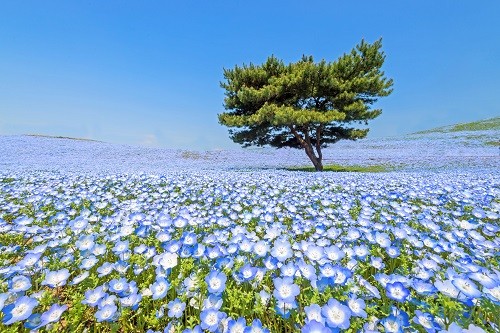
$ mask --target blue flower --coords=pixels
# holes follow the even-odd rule
[[[317,246],[313,244],[309,244],[311,245],[308,245],[306,251],[303,253],[313,262],[317,262],[321,260],[324,256],[324,251],[323,247]]]
[[[113,250],[114,253],[118,255],[123,253],[129,249],[129,241],[127,240],[125,241],[120,241],[116,242],[116,243],[112,250]]]
[[[384,326],[385,332],[390,333],[403,333],[404,331],[404,327],[400,319],[392,314],[387,317],[381,320],[381,324]]]
[[[244,331],[244,333],[270,333],[269,329],[266,328],[262,326],[262,322],[258,319],[254,319],[251,324],[251,325],[246,327]]]
[[[68,305],[63,305],[53,304],[49,309],[42,314],[40,318],[43,325],[59,321],[60,318],[64,311],[68,309]]]
[[[183,314],[183,312],[186,306],[186,304],[179,299],[177,297],[176,299],[168,303],[167,308],[169,309],[168,314],[169,317],[174,318],[180,318]]]
[[[223,301],[221,297],[219,295],[213,294],[209,294],[207,298],[203,301],[203,306],[202,308],[203,310],[208,309],[212,309],[219,310],[222,306]]]
[[[101,285],[94,289],[86,291],[85,294],[85,299],[81,303],[86,304],[92,306],[97,306],[98,302],[107,294],[104,291],[104,287]]]
[[[456,287],[464,294],[468,297],[475,298],[480,298],[482,294],[477,288],[476,284],[475,283],[468,279],[460,277],[456,277],[452,279],[452,284]]]
[[[38,300],[34,299],[27,296],[23,296],[18,298],[15,302],[4,307],[2,311],[4,314],[3,320],[2,320],[5,325],[9,325],[14,323],[20,321],[27,319],[32,314],[33,308],[38,305]]]
[[[12,278],[9,282],[9,291],[14,292],[20,292],[25,291],[31,288],[32,285],[30,280],[28,277],[21,275],[17,275]]]
[[[406,300],[410,293],[408,289],[404,287],[404,285],[400,282],[396,282],[392,283],[387,283],[386,288],[385,286],[386,292],[386,294],[388,298],[395,300],[399,302],[403,302]]]
[[[75,246],[81,251],[91,251],[95,244],[94,239],[95,241],[95,239],[94,235],[83,235],[75,242]]]
[[[219,327],[219,324],[221,324],[221,322],[226,316],[226,314],[217,310],[213,309],[205,309],[207,310],[203,310],[200,314],[201,324],[201,328],[207,330],[211,332],[215,332]]]
[[[62,270],[54,271],[50,271],[46,273],[45,278],[42,282],[42,285],[48,285],[48,286],[53,288],[58,287],[65,285],[67,280],[70,275],[69,270],[67,269],[60,269]]]
[[[257,272],[257,268],[256,267],[252,267],[249,263],[246,264],[240,268],[238,275],[238,278],[242,281],[248,281],[252,280],[255,276]]]
[[[99,308],[99,309],[95,314],[95,316],[97,320],[97,322],[109,321],[113,321],[117,319],[117,306],[113,304],[109,304]]]
[[[440,327],[436,322],[434,318],[431,314],[427,313],[424,313],[416,309],[415,313],[415,317],[413,318],[413,322],[420,325],[424,327],[424,328],[427,332],[432,333],[436,332]]]
[[[98,276],[101,277],[105,276],[109,274],[113,271],[114,267],[114,264],[107,262],[106,262],[101,265],[101,266],[97,268]]]
[[[350,327],[350,320],[352,313],[350,309],[333,298],[331,298],[322,308],[322,314],[326,321],[327,326],[334,329],[336,328],[347,329]]]
[[[218,294],[222,293],[225,289],[225,286],[227,278],[225,274],[222,272],[217,271],[213,271],[208,275],[206,276],[205,281],[207,283],[208,291],[211,293]]]
[[[168,281],[165,280],[167,279],[161,278],[157,278],[156,280],[150,287],[152,294],[152,299],[154,300],[161,299],[165,297],[169,289],[170,285]]]
[[[110,281],[109,280],[108,286],[109,284],[109,290],[121,296],[125,295],[128,289],[129,285],[126,278],[122,278],[118,279],[114,279]]]
[[[433,294],[438,291],[437,290],[432,284],[418,279],[414,279],[412,283],[412,286],[417,293],[421,295],[427,296],[428,295]]]
[[[315,320],[311,320],[313,321],[308,321],[301,329],[301,333],[331,333],[332,331],[324,326],[324,324]]]
[[[293,278],[288,277],[282,278],[274,278],[274,284],[275,288],[273,294],[277,300],[285,302],[290,303],[294,301],[296,296],[300,293],[300,289],[298,285],[294,284]]]
[[[244,333],[245,328],[247,327],[246,325],[246,321],[244,317],[241,317],[236,320],[234,319],[229,320],[228,323],[227,329],[227,333]]]
[[[357,298],[353,297],[355,298],[350,298],[347,303],[348,306],[351,311],[353,316],[361,317],[366,319],[367,318],[367,314],[365,311],[366,306],[364,300],[362,299]]]
[[[283,262],[292,257],[293,253],[291,246],[289,242],[284,240],[276,240],[271,251],[271,255],[281,262]]]
[[[323,324],[325,323],[325,319],[323,317],[321,313],[322,310],[320,306],[316,304],[312,304],[304,307],[304,311],[307,319],[306,322],[315,321],[320,323]]]

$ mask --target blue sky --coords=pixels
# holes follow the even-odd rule
[[[0,134],[40,134],[90,138],[110,142],[188,149],[237,148],[228,137],[227,128],[217,124],[217,114],[223,112],[224,91],[219,87],[223,69],[250,62],[261,63],[272,53],[287,62],[297,60],[304,54],[320,59],[333,60],[353,47],[363,38],[371,42],[383,36],[383,48],[387,56],[384,68],[388,76],[395,78],[394,93],[376,104],[384,110],[382,115],[371,123],[369,137],[400,135],[432,127],[500,116],[500,23],[500,1],[488,1],[326,1],[123,1],[4,1],[0,3]]]

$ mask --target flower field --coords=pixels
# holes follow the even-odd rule
[[[0,332],[34,330],[57,332],[307,332],[498,332],[500,328],[500,192],[498,175],[495,171],[419,173],[396,172],[376,174],[331,173],[315,174],[275,170],[239,171],[210,170],[170,171],[163,173],[100,173],[45,171],[0,171]]]

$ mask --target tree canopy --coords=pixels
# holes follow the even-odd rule
[[[225,81],[220,84],[225,90],[224,108],[229,111],[218,115],[220,123],[231,128],[230,135],[233,141],[246,147],[254,145],[261,146],[303,148],[318,172],[323,169],[321,149],[342,139],[354,140],[366,137],[368,128],[354,128],[353,124],[364,124],[380,115],[383,110],[371,108],[379,97],[388,96],[392,91],[393,80],[386,78],[381,68],[385,59],[381,39],[371,44],[362,40],[351,52],[343,55],[333,62],[324,61],[314,62],[313,56],[304,56],[297,62],[286,65],[274,56],[269,57],[262,65],[245,65],[223,70]]]

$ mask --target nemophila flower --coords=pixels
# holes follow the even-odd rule
[[[224,318],[226,317],[226,314],[217,310],[213,309],[208,309],[204,310],[200,313],[201,325],[200,325],[202,329],[207,330],[211,332],[214,332],[218,330],[219,326]]]
[[[108,286],[109,284],[109,291],[110,291],[119,295],[121,295],[125,294],[128,290],[129,285],[126,278],[122,278],[118,279],[114,279],[110,281],[109,280]]]
[[[95,236],[93,235],[83,235],[75,242],[75,246],[81,251],[91,251],[95,244]]]
[[[412,286],[417,293],[421,295],[427,296],[428,295],[433,294],[438,291],[437,290],[434,286],[433,284],[417,279],[413,279]]]
[[[257,268],[255,267],[253,267],[248,263],[243,266],[240,269],[237,275],[238,275],[238,278],[242,281],[248,281],[252,280],[255,276],[257,272]]]
[[[227,278],[225,274],[222,272],[217,271],[213,271],[208,275],[206,276],[205,281],[207,284],[208,290],[210,293],[219,294],[223,292],[224,291]]]
[[[152,299],[155,300],[164,298],[169,290],[170,284],[166,279],[162,278],[157,278],[155,282],[151,285],[150,284],[150,289],[152,293]]]
[[[2,310],[4,315],[2,321],[6,325],[10,325],[16,322],[21,321],[27,319],[31,315],[33,310],[38,304],[37,300],[27,296],[23,296],[18,298],[15,302],[5,306]]]
[[[53,304],[48,310],[43,313],[42,313],[40,318],[43,325],[59,321],[60,318],[63,313],[68,309],[68,305],[63,305]]]
[[[289,303],[294,301],[296,296],[300,293],[300,289],[298,285],[294,284],[293,278],[288,277],[282,278],[275,278],[273,282],[275,288],[273,294],[277,300]]]
[[[350,309],[336,300],[332,298],[322,308],[322,314],[328,327],[335,329],[335,328],[344,329],[348,329],[350,326],[350,320],[352,313]]]
[[[392,246],[390,246],[386,248],[386,251],[389,257],[394,258],[395,258],[399,257],[400,253],[400,249],[398,247]]]
[[[256,242],[253,247],[253,252],[259,257],[265,257],[270,250],[269,244],[266,241],[262,240],[257,242]]]
[[[307,257],[307,258],[313,262],[317,262],[321,260],[324,256],[324,251],[323,247],[317,246],[313,244],[311,244],[307,246],[307,248],[304,253]]]
[[[312,304],[304,307],[304,311],[306,315],[306,322],[315,321],[320,323],[323,324],[325,323],[325,319],[323,317],[321,313],[322,310],[320,306],[316,304]]]
[[[98,302],[107,294],[104,292],[104,288],[102,285],[95,288],[96,289],[87,290],[85,293],[85,299],[81,303],[86,304],[92,306],[97,306]]]
[[[12,278],[9,282],[9,291],[14,292],[20,292],[25,291],[31,288],[31,282],[29,278],[25,276],[21,275],[17,275]]]
[[[174,267],[177,266],[178,261],[178,257],[177,253],[165,253],[163,254],[162,254],[160,259],[159,262],[162,268],[166,270]]]
[[[258,319],[254,319],[250,325],[245,328],[244,333],[270,333],[270,330],[264,327],[263,328],[262,322]]]
[[[98,309],[99,310],[95,313],[95,317],[97,321],[97,322],[101,322],[106,321],[108,322],[116,320],[117,315],[117,311],[118,309],[116,305],[112,304],[108,304]]]
[[[89,257],[83,259],[79,267],[81,269],[88,270],[90,269],[97,264],[98,260],[94,255],[90,255]]]
[[[298,306],[297,302],[295,300],[292,302],[286,302],[279,300],[278,300],[275,305],[275,312],[282,317],[282,318],[287,319],[289,318],[291,313],[290,311],[297,308]]]
[[[182,317],[184,309],[185,309],[186,305],[186,303],[181,301],[180,299],[176,298],[176,299],[168,303],[167,307],[169,310],[168,312],[168,316],[172,318],[178,318]]]
[[[353,250],[355,255],[361,260],[364,260],[367,256],[369,254],[369,250],[367,246],[365,245],[360,245],[358,246],[354,246]]]
[[[301,329],[301,333],[331,333],[332,331],[324,326],[324,324],[315,320],[311,320],[306,323]]]
[[[354,298],[350,298],[347,302],[347,304],[352,313],[352,317],[353,316],[361,317],[366,319],[367,318],[367,314],[365,311],[366,305],[364,300],[363,299],[352,297]]]
[[[120,303],[123,307],[129,307],[136,311],[137,307],[138,309],[139,303],[142,299],[142,295],[136,292],[132,292],[134,293],[130,293],[130,295],[123,297],[119,299]]]
[[[483,291],[487,297],[495,303],[495,304],[500,305],[500,285],[492,288],[484,288]]]
[[[57,271],[48,271],[45,276],[44,280],[42,281],[42,285],[46,285],[53,288],[59,287],[65,285],[67,280],[70,275],[69,270],[65,268]]]
[[[440,327],[436,322],[431,314],[422,312],[416,309],[415,313],[415,317],[413,318],[413,322],[424,327],[425,330],[430,333],[436,332]]]
[[[282,275],[287,277],[291,277],[295,276],[296,273],[298,268],[293,261],[288,263],[284,264],[280,267],[280,270]]]
[[[452,282],[453,281],[447,280],[444,281],[438,280],[433,285],[443,294],[452,298],[458,298],[459,292],[460,292],[458,288],[456,288]]]
[[[408,289],[404,287],[404,285],[400,282],[395,282],[393,283],[388,283],[385,288],[386,290],[386,294],[388,298],[395,300],[399,302],[403,302],[406,300],[410,293]]]
[[[130,265],[127,261],[123,260],[118,260],[113,266],[114,270],[116,271],[122,276],[126,274],[130,266]]]
[[[29,268],[33,267],[39,260],[42,255],[42,253],[28,253],[22,260],[17,263],[17,267],[18,265],[20,268],[24,268],[28,267]]]
[[[302,260],[300,260],[297,265],[298,268],[302,276],[310,281],[318,279],[317,278],[316,270],[313,265],[309,264]]]
[[[459,289],[465,296],[473,298],[477,298],[481,297],[482,292],[478,290],[476,285],[470,280],[465,278],[457,277],[456,277],[452,279],[452,281],[453,285]]]
[[[161,306],[156,310],[155,317],[159,319],[164,317],[165,304]]]
[[[88,271],[84,271],[84,272],[79,275],[78,275],[72,279],[72,281],[68,284],[70,285],[74,285],[78,284],[84,280],[89,276],[89,272]]]
[[[370,263],[375,269],[379,270],[384,268],[385,266],[384,262],[383,262],[382,258],[373,256],[370,259]]]
[[[374,298],[380,298],[380,293],[378,289],[367,281],[368,280],[362,279],[364,278],[357,277],[360,285],[364,287],[364,288],[371,293],[370,298],[376,297]]]
[[[402,333],[404,332],[404,328],[403,324],[399,318],[391,314],[387,317],[382,319],[380,322],[383,326],[385,330],[385,332],[392,333]]]
[[[14,293],[8,292],[4,293],[0,293],[0,309],[1,311],[4,307],[6,302],[11,298]]]
[[[33,313],[25,320],[24,325],[24,327],[30,330],[34,331],[39,329],[47,324],[42,322],[41,315],[40,313]]]
[[[208,309],[214,309],[219,310],[222,306],[223,301],[221,297],[217,295],[213,294],[210,294],[203,302],[203,310]]]
[[[237,319],[230,319],[227,324],[227,333],[244,333],[246,327],[246,321],[244,317],[241,317]]]
[[[284,240],[276,240],[271,251],[271,255],[281,262],[283,262],[292,257],[293,253],[290,243]]]
[[[353,274],[351,270],[347,268],[340,266],[334,266],[334,273],[333,280],[334,278],[334,283],[338,285],[344,285],[347,281]]]
[[[112,249],[115,254],[120,254],[128,250],[129,248],[129,241],[127,240],[123,241],[118,241]]]
[[[478,282],[485,287],[490,289],[500,285],[500,281],[497,280],[499,279],[495,279],[487,273],[485,272],[475,272],[469,274],[469,278]]]
[[[101,265],[101,266],[97,268],[98,276],[99,277],[103,277],[110,274],[113,270],[114,268],[114,264],[107,262],[106,262]]]
[[[334,245],[331,246],[323,248],[326,255],[328,258],[329,259],[333,261],[339,261],[344,258],[345,254],[338,246]]]

